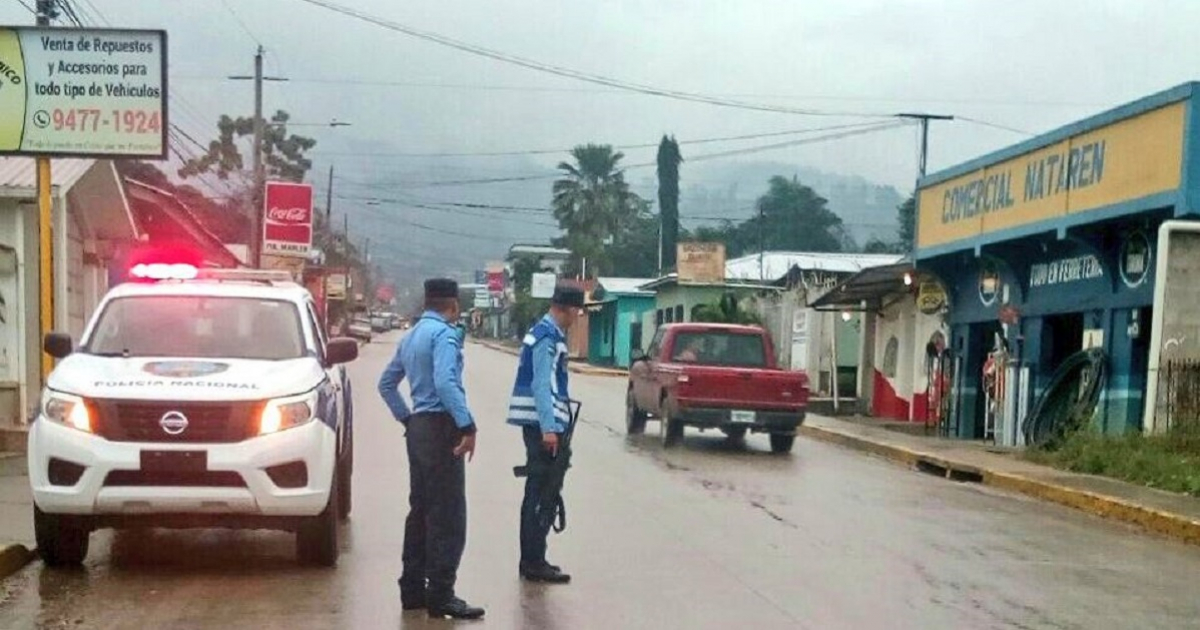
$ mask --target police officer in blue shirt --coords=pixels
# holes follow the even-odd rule
[[[560,435],[565,430],[570,414],[567,371],[568,351],[566,334],[578,318],[584,305],[584,293],[579,287],[560,283],[552,296],[550,311],[534,325],[524,339],[518,370],[509,409],[508,423],[522,428],[527,460],[525,493],[521,508],[520,534],[521,554],[519,573],[525,580],[550,583],[568,583],[571,577],[545,559],[550,523],[542,524],[537,517],[537,507],[545,478],[544,472],[557,451]]]
[[[455,326],[460,314],[457,282],[446,279],[432,279],[425,282],[425,313],[400,343],[395,356],[380,378],[379,391],[396,419],[405,425],[410,479],[410,509],[405,526],[402,574],[398,581],[404,610],[426,609],[430,618],[478,619],[484,615],[484,609],[471,606],[455,595],[454,588],[466,537],[465,460],[470,461],[475,450],[476,424],[468,408],[462,380],[462,340]],[[403,379],[408,378],[413,402],[412,412],[397,390]]]

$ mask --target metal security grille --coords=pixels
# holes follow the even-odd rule
[[[260,403],[190,403],[99,400],[94,403],[97,413],[97,434],[114,441],[185,443],[227,443],[243,441],[257,434]],[[188,420],[187,428],[175,435],[168,433],[159,422],[165,414],[175,411],[183,414]]]

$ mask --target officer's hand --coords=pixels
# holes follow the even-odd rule
[[[544,449],[550,452],[552,456],[556,457],[559,443],[559,437],[557,433],[551,432],[543,433],[542,438],[542,444]]]
[[[473,460],[473,455],[475,451],[476,443],[476,435],[472,433],[473,434],[464,435],[459,443],[455,448],[453,452],[456,457],[461,457],[465,454],[467,457],[468,462]]]

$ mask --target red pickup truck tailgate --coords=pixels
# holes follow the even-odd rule
[[[710,407],[755,410],[792,410],[805,407],[808,397],[807,376],[801,372],[790,372],[772,369],[682,365],[675,364],[664,366],[665,370],[677,372],[677,382],[674,392],[676,403],[683,407]]]

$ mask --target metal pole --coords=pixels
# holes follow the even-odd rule
[[[43,339],[55,328],[52,215],[52,175],[51,162],[48,157],[37,157],[36,162],[36,172],[39,215],[38,221],[39,247],[39,314],[40,332]],[[37,5],[36,23],[40,26],[49,26],[52,17],[57,16],[53,0],[38,0]],[[41,376],[44,385],[54,365],[54,358],[42,351],[41,358]]]
[[[759,247],[759,258],[760,282],[765,282],[764,253],[764,226],[765,216],[763,206],[760,202],[758,205],[759,215],[758,235]]]
[[[901,113],[894,115],[898,118],[905,118],[918,120],[921,128],[920,152],[918,162],[919,178],[923,178],[926,174],[926,170],[928,151],[928,133],[930,120],[942,120],[947,121],[954,120],[954,117],[949,115],[938,115],[918,113]]]
[[[328,183],[327,196],[326,218],[328,224],[331,218],[332,209],[333,189],[334,167],[331,163],[330,167]]]
[[[263,59],[264,49],[260,44],[255,55],[254,89],[255,87],[253,159],[254,186],[252,210],[250,223],[252,231],[250,241],[251,263],[254,268],[261,268],[261,251],[263,235],[262,220],[264,209],[264,194],[265,181],[262,160],[264,124],[262,112],[263,100]]]

